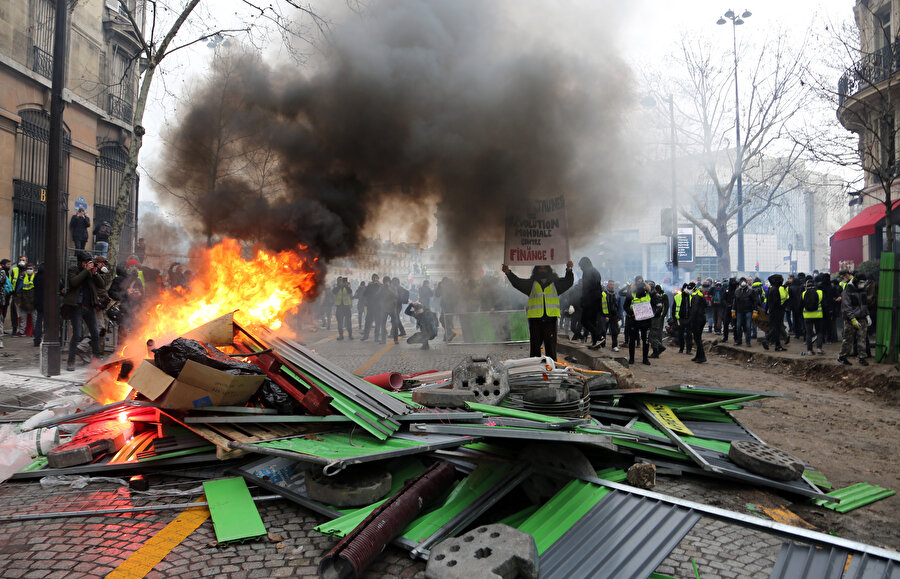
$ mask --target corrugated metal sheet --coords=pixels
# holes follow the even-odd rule
[[[820,548],[792,543],[784,543],[769,579],[798,579],[802,578],[829,579],[841,579],[846,561],[849,552],[835,548]]]
[[[850,564],[842,579],[900,579],[900,563],[879,557],[864,554],[860,555],[852,555]]]
[[[740,424],[736,423],[697,421],[693,421],[681,420],[697,437],[729,442],[741,440],[753,441],[758,440],[747,432]]]
[[[546,579],[582,577],[601,578],[627,578],[644,579],[654,571],[700,519],[700,515],[689,509],[664,503],[658,500],[622,492],[611,491],[608,495],[596,505],[542,555],[540,561],[541,577]]]
[[[832,491],[827,494],[839,500],[841,502],[828,501],[821,499],[813,501],[816,505],[833,510],[840,513],[845,513],[849,511],[882,499],[895,495],[895,491],[866,483],[858,483],[849,487]]]
[[[609,491],[606,487],[596,485],[578,480],[573,480],[568,483],[552,498],[520,525],[518,529],[534,536],[538,554],[542,553],[567,532],[587,513],[606,496]]]

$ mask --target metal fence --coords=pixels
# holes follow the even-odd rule
[[[22,121],[19,126],[16,141],[16,170],[13,186],[12,258],[25,254],[33,263],[42,262],[45,257],[45,236],[46,192],[49,140],[49,114],[40,110],[27,110],[20,113]],[[65,130],[63,140],[63,165],[60,180],[61,187],[60,198],[60,244],[64,244],[68,196],[69,155],[71,147],[71,136]]]

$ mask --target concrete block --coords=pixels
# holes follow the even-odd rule
[[[334,476],[327,476],[320,472],[307,471],[305,479],[306,483],[306,488],[310,498],[319,502],[341,508],[348,507],[360,507],[369,505],[383,498],[389,493],[392,482],[392,473],[373,467],[355,466],[340,472]]]
[[[430,389],[422,389],[413,391],[412,400],[416,403],[432,408],[466,408],[466,402],[476,402],[476,397],[474,391],[453,389],[434,388]]]
[[[459,537],[447,539],[436,545],[431,551],[425,575],[429,579],[512,579],[519,577],[526,579],[538,579],[538,558],[536,546],[532,536],[506,525],[494,524],[475,528]]]
[[[485,357],[477,357],[471,356],[464,360],[452,370],[453,389],[470,391],[474,393],[476,402],[486,404],[497,405],[507,396],[510,390],[508,380],[508,371],[502,361],[494,354],[490,354]]]
[[[755,474],[777,480],[788,481],[797,480],[802,476],[804,465],[802,461],[786,452],[757,441],[736,441],[731,443],[729,458],[736,464]]]
[[[648,463],[634,463],[627,471],[627,483],[633,486],[644,489],[652,489],[656,484],[656,465]]]

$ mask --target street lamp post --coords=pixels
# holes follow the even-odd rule
[[[674,110],[674,100],[673,95],[669,94],[665,99],[668,104],[671,136],[670,138],[671,154],[671,205],[672,219],[670,239],[671,247],[671,257],[673,280],[673,284],[677,285],[678,277],[678,250],[677,246],[678,234],[677,198],[676,185],[676,130]],[[657,106],[656,100],[649,95],[641,101],[644,106],[651,107]]]
[[[677,203],[676,180],[676,131],[674,111],[674,99],[670,93],[668,100],[670,119],[671,143],[671,191],[672,213],[672,235],[671,240],[673,285],[677,285],[679,279],[678,266],[678,224]]]
[[[746,9],[739,17],[733,10],[729,9],[717,22],[718,25],[725,25],[729,19],[733,26],[734,83],[735,87],[735,111],[736,133],[736,163],[735,167],[737,174],[736,180],[738,212],[737,217],[738,239],[738,255],[737,268],[739,272],[744,270],[744,245],[743,222],[743,210],[741,206],[743,202],[742,185],[742,146],[740,134],[740,123],[738,77],[738,58],[736,50],[736,26],[743,24],[752,14]]]

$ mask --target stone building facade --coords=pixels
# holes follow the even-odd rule
[[[118,188],[123,175],[132,128],[132,113],[136,97],[139,65],[139,45],[125,11],[117,0],[79,0],[70,11],[65,91],[63,171],[61,183],[65,209],[61,208],[66,252],[71,253],[73,245],[68,230],[69,218],[78,207],[85,207],[93,225],[104,220],[112,221]],[[27,255],[31,261],[40,262],[44,257],[50,92],[53,63],[55,0],[13,0],[0,3],[0,258]],[[138,192],[135,184],[131,202],[131,209],[122,241],[123,251],[130,252],[134,241]],[[126,6],[141,27],[144,13],[144,0],[126,0]]]

